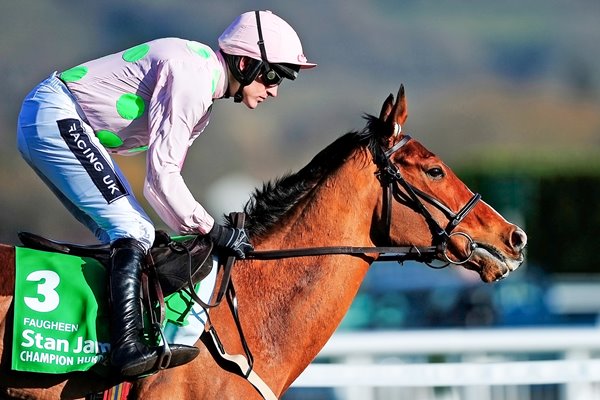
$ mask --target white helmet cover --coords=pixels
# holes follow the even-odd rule
[[[260,11],[261,28],[266,52],[269,63],[285,63],[297,65],[302,69],[316,67],[316,63],[309,63],[304,55],[300,40],[294,29],[285,21],[270,11]],[[247,56],[257,60],[262,60],[261,53],[258,43],[259,39],[255,12],[251,11],[240,15],[222,34],[218,40],[220,49],[226,54],[241,56]]]

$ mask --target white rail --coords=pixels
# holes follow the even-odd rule
[[[397,331],[391,332],[360,332],[336,333],[324,347],[318,357],[341,357],[361,355],[379,356],[402,355],[486,353],[500,352],[505,353],[528,353],[557,352],[564,353],[581,350],[600,350],[600,329],[592,328],[514,328],[509,329],[464,329]]]
[[[386,398],[365,391],[371,388],[481,387],[551,384],[562,384],[561,399],[588,399],[600,395],[600,329],[590,328],[535,328],[531,329],[467,329],[385,332],[336,333],[326,345],[315,361],[294,383],[293,387],[317,387],[350,388],[342,398],[347,399],[360,398],[365,399]],[[443,362],[427,363],[427,359],[432,356]],[[472,398],[462,392],[458,395],[461,399]],[[437,398],[431,389],[431,397],[424,396],[419,398]],[[488,395],[479,398],[507,398]],[[480,390],[476,396],[483,396]],[[543,353],[543,361],[538,361]]]
[[[535,361],[476,363],[410,364],[360,364],[313,364],[303,373],[295,383],[297,387],[408,387],[504,385],[558,384],[580,382],[600,382],[600,360],[584,360],[578,361],[554,360],[552,361]]]

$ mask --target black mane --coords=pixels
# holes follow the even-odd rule
[[[341,166],[354,151],[361,146],[366,146],[373,151],[379,149],[376,132],[380,132],[379,126],[380,122],[375,116],[365,115],[368,123],[361,132],[353,131],[341,136],[319,153],[304,167],[296,173],[285,175],[275,181],[264,183],[261,189],[257,188],[243,209],[246,214],[246,229],[249,237],[257,237],[263,235],[273,226],[308,193],[326,177]]]

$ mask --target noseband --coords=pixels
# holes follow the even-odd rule
[[[397,166],[392,163],[391,156],[398,151],[412,139],[409,135],[405,135],[402,139],[389,149],[385,150],[380,146],[374,146],[372,150],[374,161],[378,168],[376,174],[383,188],[383,209],[382,213],[385,237],[390,241],[391,219],[393,199],[413,209],[424,217],[433,236],[433,243],[437,250],[437,253],[443,257],[447,264],[464,264],[470,260],[477,246],[473,239],[465,232],[452,232],[477,204],[482,196],[477,193],[456,213],[437,199],[415,187],[405,180]],[[461,236],[467,239],[469,246],[469,253],[464,260],[454,261],[447,254],[449,242],[452,236]],[[424,204],[423,201],[427,202],[442,212],[449,221],[445,228],[441,227]]]

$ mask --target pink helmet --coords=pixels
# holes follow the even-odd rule
[[[256,12],[252,11],[240,15],[222,34],[218,39],[219,47],[224,53],[236,56],[247,56],[254,59],[276,64],[281,63],[295,65],[302,69],[314,68],[317,64],[307,62],[299,37],[292,27],[285,21],[270,11],[260,11],[257,19]],[[259,46],[259,27],[256,22],[260,20],[260,28],[264,42],[264,50],[267,60],[263,55]]]

